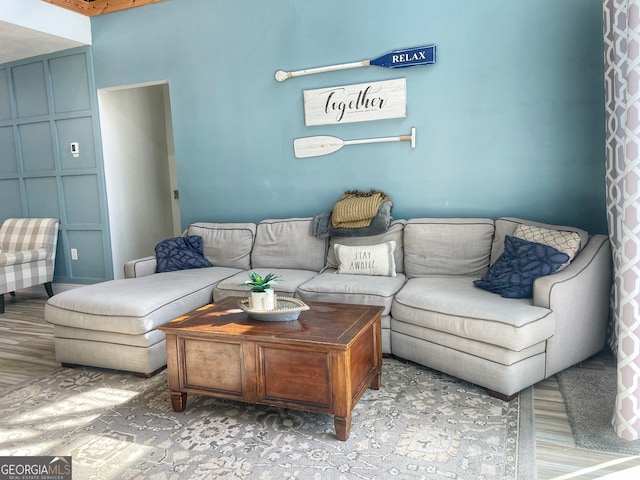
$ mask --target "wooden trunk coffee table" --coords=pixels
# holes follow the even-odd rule
[[[214,304],[207,305],[158,328],[166,334],[168,379],[173,410],[179,412],[185,410],[188,393],[205,395],[334,415],[336,437],[340,440],[347,440],[350,434],[352,409],[367,388],[379,389],[382,364],[381,339],[381,307],[318,302],[306,302],[311,309],[302,312],[297,320],[280,322],[253,320],[237,306],[240,298],[228,297]]]

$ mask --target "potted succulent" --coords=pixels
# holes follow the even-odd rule
[[[250,308],[260,310],[274,310],[276,305],[275,294],[271,286],[277,284],[278,277],[274,273],[269,273],[263,277],[255,272],[248,272],[249,279],[240,285],[250,286],[250,291],[249,304]]]

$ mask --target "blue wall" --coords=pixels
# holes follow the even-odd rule
[[[161,3],[91,18],[97,88],[169,80],[183,225],[196,221],[254,221],[266,218],[314,215],[330,209],[343,190],[380,188],[394,199],[394,218],[425,216],[519,216],[542,221],[580,226],[592,232],[606,232],[604,189],[604,128],[602,23],[601,0],[498,0],[445,2],[434,0],[165,0]],[[305,128],[302,90],[398,78],[407,78],[408,118]],[[277,83],[273,72],[374,58],[392,49],[423,45],[437,43],[438,59],[436,65],[397,70],[372,67],[301,77]],[[412,151],[407,142],[345,147],[330,156],[295,159],[292,144],[294,138],[313,135],[334,135],[347,140],[408,133],[411,127],[417,128],[417,147]]]

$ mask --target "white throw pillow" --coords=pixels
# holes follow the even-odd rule
[[[396,276],[396,268],[394,254],[396,242],[392,240],[381,244],[373,245],[347,246],[335,243],[334,248],[335,255],[338,261],[338,269],[337,273],[342,274],[372,275],[381,276]]]

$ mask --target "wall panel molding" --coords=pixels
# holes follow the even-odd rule
[[[89,46],[74,49],[0,66],[0,149],[4,152],[0,159],[0,222],[9,217],[56,217],[60,219],[60,229],[54,281],[66,283],[93,283],[113,278],[109,238],[104,175],[98,126],[97,100],[93,75],[91,52]],[[76,157],[71,153],[70,142],[78,142],[81,153]],[[70,248],[78,249],[78,260],[70,260]]]

